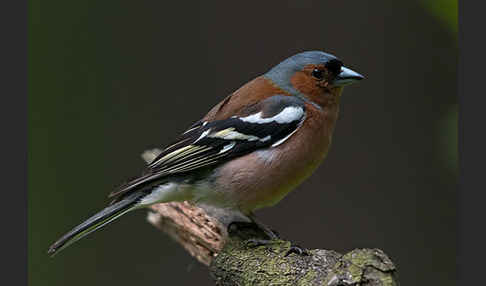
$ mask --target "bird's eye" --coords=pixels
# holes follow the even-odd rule
[[[312,72],[312,76],[316,78],[317,79],[322,80],[323,78],[323,71],[316,68],[316,70],[315,68]]]

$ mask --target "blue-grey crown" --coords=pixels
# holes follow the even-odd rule
[[[319,51],[307,51],[292,56],[286,59],[277,65],[267,72],[264,76],[268,78],[277,85],[284,90],[289,93],[296,96],[300,96],[302,94],[292,86],[290,82],[291,77],[298,71],[302,70],[306,65],[311,64],[321,64],[325,65],[329,61],[333,59],[337,59],[336,57],[330,54]]]

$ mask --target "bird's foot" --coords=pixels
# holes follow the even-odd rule
[[[266,225],[257,220],[254,214],[252,213],[250,213],[249,217],[256,226],[264,232],[267,237],[271,240],[275,240],[280,239],[280,238],[279,234],[275,231],[271,229]]]
[[[252,234],[250,237],[253,236],[262,236],[262,235],[266,236],[269,240],[280,239],[279,233],[277,231],[269,229],[268,227],[257,224],[254,222],[231,222],[228,226],[227,228],[228,234],[232,235],[237,234],[241,231],[248,231],[250,230]]]
[[[272,237],[274,237],[274,239],[281,239],[279,232],[277,232],[277,231],[273,229],[269,229],[271,232],[272,233]]]
[[[247,240],[246,239],[246,244],[251,247],[266,246],[274,243],[278,243],[281,241],[264,239],[255,238],[251,238]],[[310,256],[309,252],[305,249],[297,245],[291,245],[289,250],[285,253],[284,257],[286,257],[293,253],[294,253],[300,256]]]
[[[307,251],[306,249],[299,247],[301,246],[295,245],[291,245],[290,249],[286,252],[285,257],[286,257],[291,254],[294,253],[301,256],[308,256],[310,255]]]

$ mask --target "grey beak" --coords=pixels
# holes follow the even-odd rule
[[[348,85],[360,80],[364,79],[364,76],[352,70],[342,66],[341,71],[337,77],[335,79],[333,83],[334,86],[343,86]]]

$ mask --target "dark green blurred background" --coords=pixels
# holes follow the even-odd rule
[[[36,1],[30,1],[29,48],[29,285],[213,285],[208,272],[173,241],[146,222],[146,211],[135,212],[76,244],[51,260],[46,254],[47,248],[56,238],[109,203],[106,194],[125,180],[139,173],[144,165],[139,155],[144,149],[164,146],[225,96],[290,55],[305,50],[320,49],[337,55],[351,68],[365,75],[366,80],[345,89],[340,116],[328,158],[312,177],[274,208],[259,211],[260,218],[287,238],[308,248],[325,248],[344,252],[361,247],[376,247],[384,250],[398,266],[402,285],[456,285],[456,267],[457,105],[456,90],[457,42],[457,4],[453,1],[210,1],[202,3],[182,1]]]

